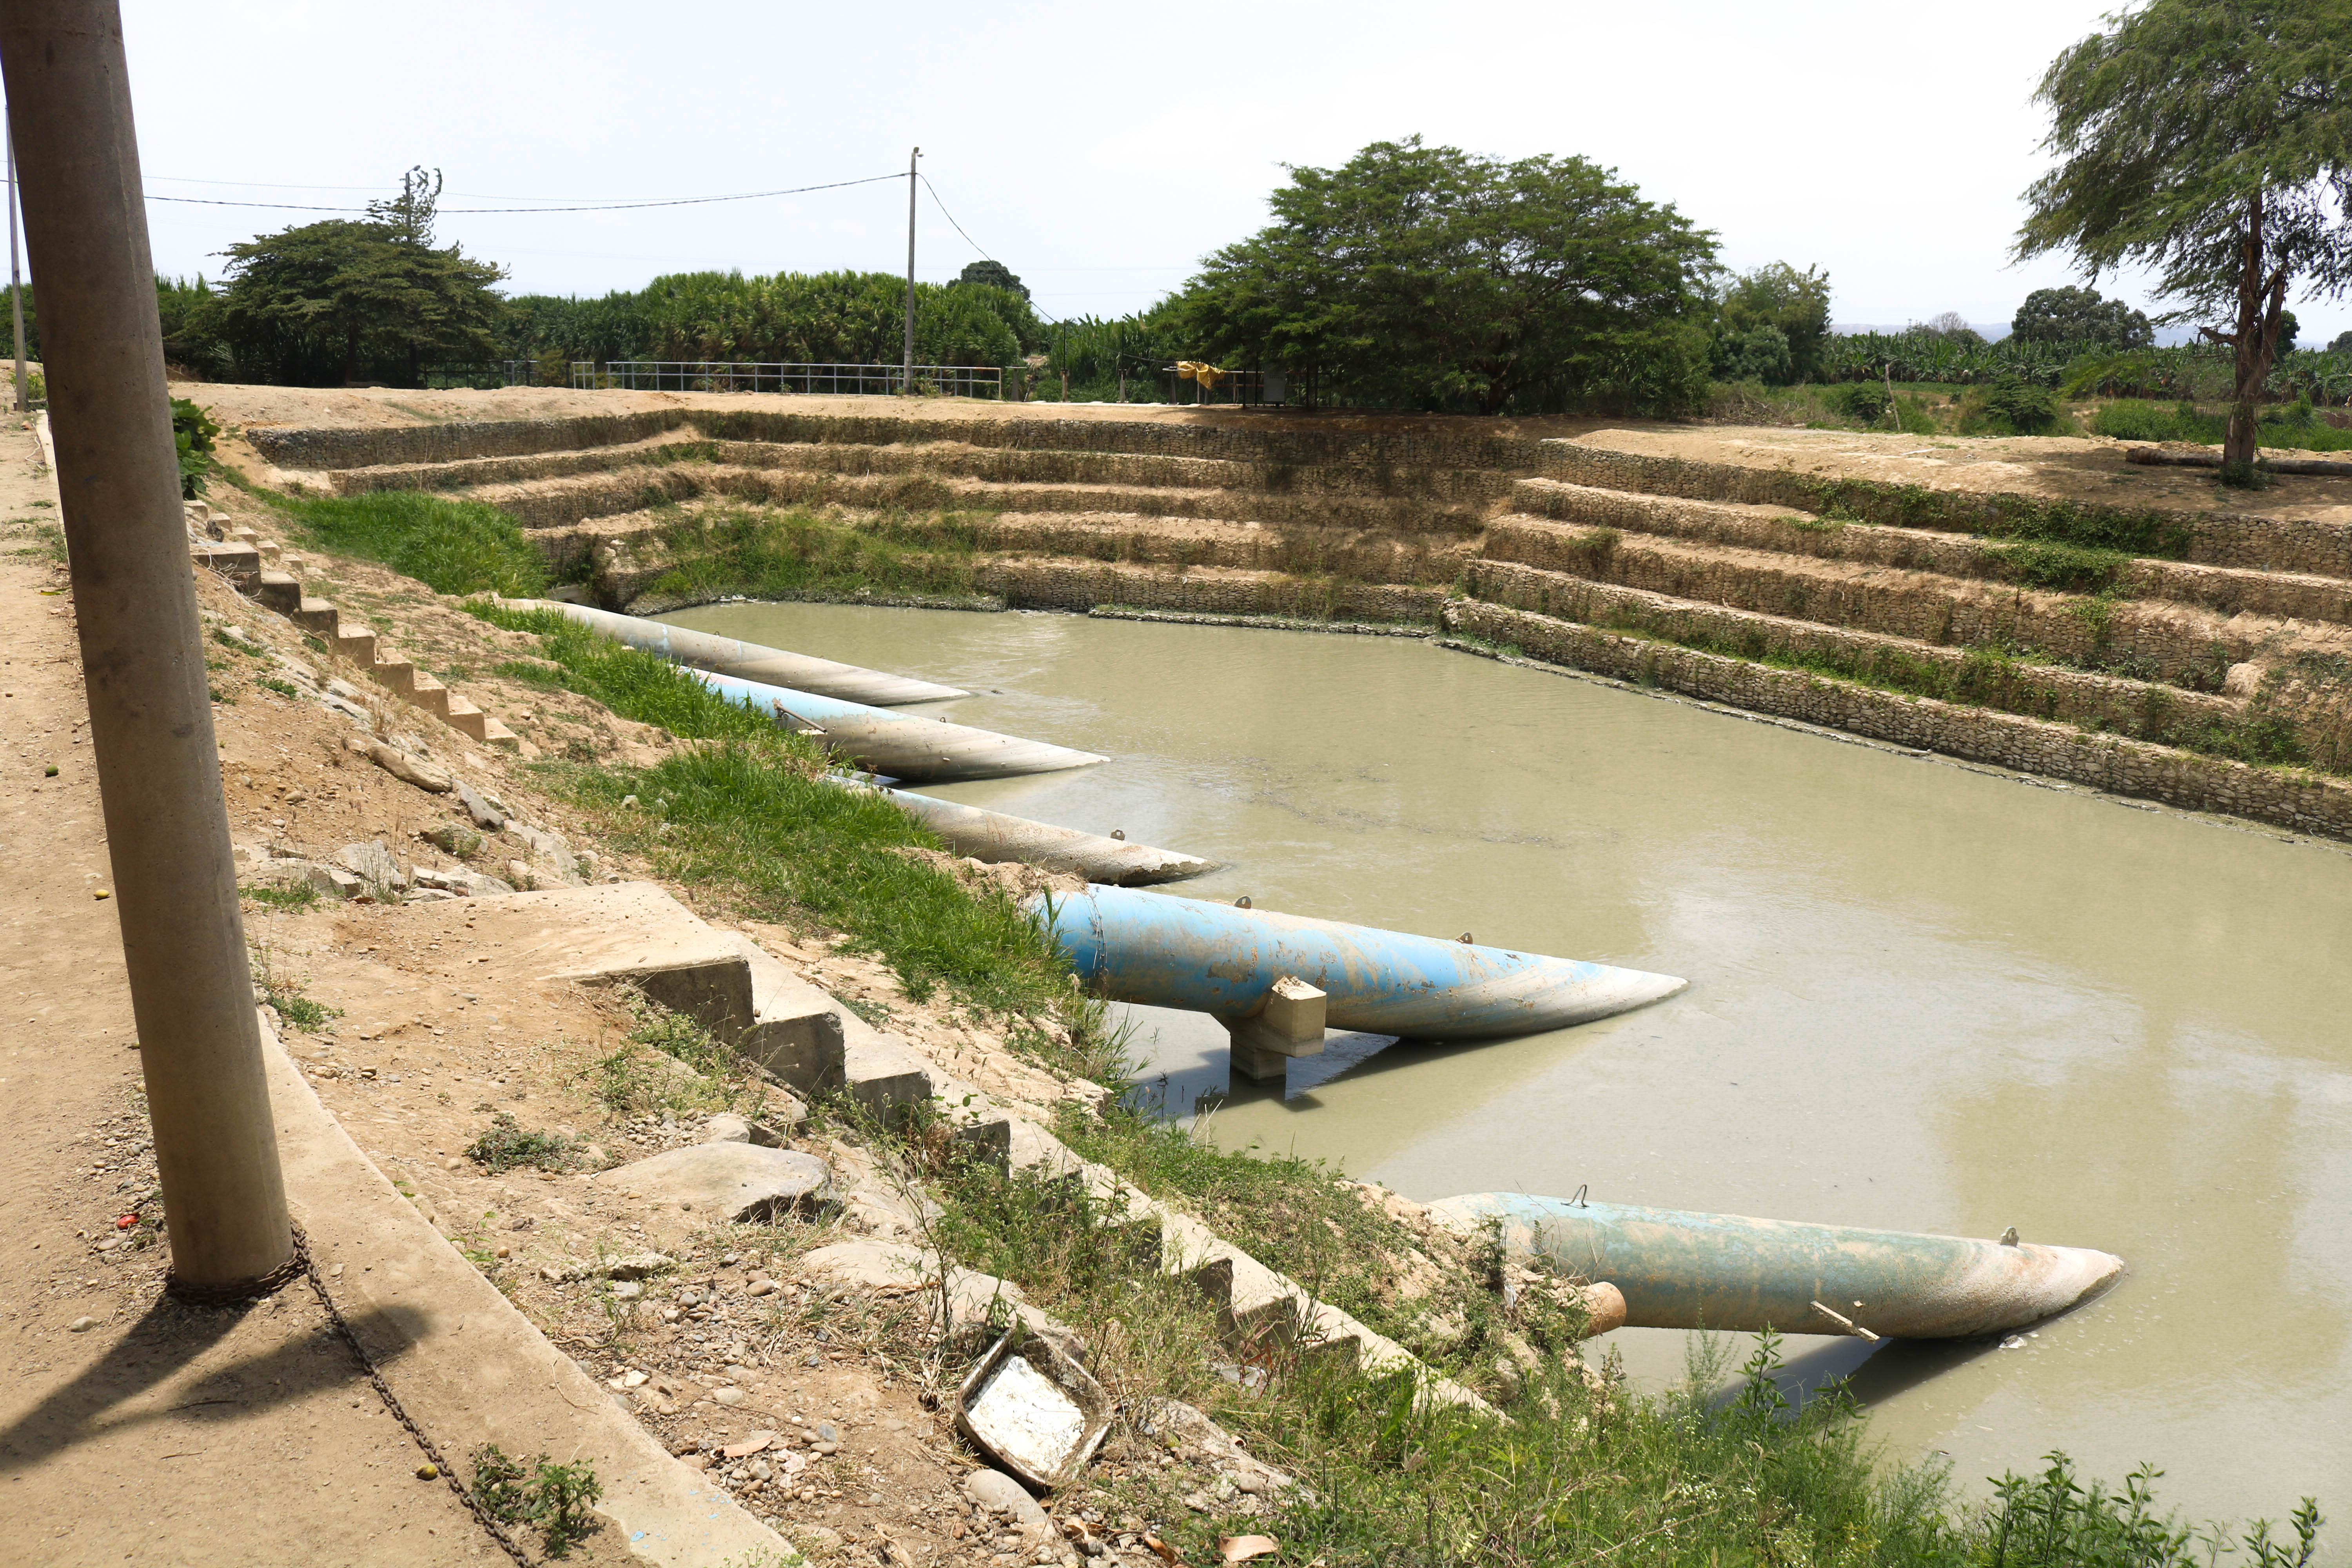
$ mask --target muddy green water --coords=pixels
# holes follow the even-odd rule
[[[1275,1093],[1241,1085],[1210,1122],[1218,1139],[1328,1158],[1419,1199],[1496,1188],[1805,1220],[2095,1246],[2125,1256],[2130,1273],[2108,1298],[2043,1328],[2021,1350],[1791,1338],[1799,1376],[1850,1375],[1891,1456],[1948,1455],[1960,1481],[2028,1467],[2059,1447],[2112,1482],[2144,1460],[2167,1469],[2161,1498],[2195,1517],[2283,1516],[2304,1493],[2352,1518],[2352,860],[2336,849],[1887,753],[1402,640],[1095,620],[805,605],[720,605],[672,616],[677,623],[974,689],[940,716],[1108,754],[1107,767],[938,789],[955,799],[1216,858],[1228,867],[1180,890],[1289,910],[1683,974],[1687,993],[1635,1015],[1535,1038],[1442,1050],[1339,1037]],[[1176,1109],[1226,1088],[1222,1031],[1195,1016],[1139,1009],[1139,1041]],[[1637,1378],[1662,1384],[1680,1368],[1685,1335],[1627,1330],[1612,1336]]]

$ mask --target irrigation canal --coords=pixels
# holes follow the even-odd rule
[[[1821,738],[1405,640],[1011,614],[730,604],[677,613],[673,623],[969,688],[975,695],[921,711],[1110,756],[1108,766],[933,789],[950,798],[1209,857],[1229,864],[1171,891],[1516,947],[1690,977],[1687,993],[1643,1011],[1545,1037],[1444,1048],[1339,1037],[1276,1087],[1236,1084],[1210,1123],[1217,1139],[1329,1159],[1421,1200],[1495,1188],[1802,1220],[2067,1243],[2121,1253],[2131,1271],[2110,1296],[2027,1337],[2021,1348],[1793,1337],[1791,1370],[1807,1380],[1849,1374],[1891,1457],[1947,1454],[1963,1483],[2063,1450],[2113,1485],[2144,1460],[2168,1471],[2158,1496],[2191,1518],[2285,1512],[2306,1492],[2338,1517],[2352,1507],[2352,858],[2340,849]],[[1135,1009],[1139,1046],[1176,1111],[1228,1090],[1224,1031],[1198,1015]],[[1609,1335],[1639,1382],[1660,1385],[1679,1373],[1688,1335],[1664,1330]]]

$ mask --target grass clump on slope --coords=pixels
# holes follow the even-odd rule
[[[450,595],[492,593],[519,598],[544,593],[549,580],[541,554],[514,517],[488,503],[404,490],[388,490],[345,497],[296,497],[263,490],[255,492],[295,523],[303,542],[314,548],[379,563]]]
[[[562,778],[575,800],[602,813],[608,836],[650,856],[667,878],[722,895],[754,918],[835,929],[884,959],[918,1001],[942,984],[979,1007],[1055,1018],[1089,1042],[1099,1037],[1099,1008],[1076,995],[1057,949],[1009,897],[979,895],[904,849],[938,847],[937,839],[883,798],[824,782],[829,760],[814,742],[732,702],[658,656],[625,647],[548,609],[515,610],[478,601],[468,607],[493,624],[538,635],[546,665],[514,664],[499,671],[563,687],[601,702],[620,715],[706,744],[682,749],[650,767],[568,766]],[[632,794],[640,804],[634,813],[621,805]]]

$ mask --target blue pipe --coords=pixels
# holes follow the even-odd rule
[[[1572,1277],[1614,1284],[1624,1296],[1628,1326],[1836,1334],[1850,1331],[1822,1308],[1880,1336],[1900,1338],[1968,1337],[2022,1327],[2103,1294],[2122,1275],[2124,1260],[2100,1250],[2006,1240],[1995,1241],[1677,1211],[1505,1193],[1484,1193],[1446,1199],[1430,1205],[1431,1218],[1465,1234],[1498,1223],[1506,1248],[1538,1252]]]
[[[918,783],[1011,776],[1099,763],[1102,756],[826,696],[691,668],[688,672],[730,701],[775,716],[779,724],[820,732],[826,744],[876,774]]]
[[[1034,900],[1082,981],[1115,1000],[1204,1012],[1226,1021],[1248,1016],[1267,998],[1276,980],[1292,975],[1326,993],[1325,1021],[1330,1027],[1417,1038],[1465,1039],[1535,1034],[1622,1012],[1675,994],[1688,984],[1675,977],[1110,886],[1090,885],[1084,895]]]

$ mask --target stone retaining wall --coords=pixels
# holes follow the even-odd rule
[[[2235,700],[2051,665],[1983,658],[1960,648],[1923,645],[1912,640],[1674,599],[1642,590],[1593,582],[1512,563],[1481,562],[1470,568],[1469,584],[1479,599],[1521,610],[1681,643],[1696,643],[1748,658],[1825,662],[1868,680],[1948,690],[1967,702],[2169,742],[2182,726],[2232,723],[2243,717],[2243,704]]]
[[[2230,622],[2189,607],[2158,602],[2103,601],[1930,573],[1882,568],[1852,576],[1808,567],[1809,559],[1725,546],[1697,547],[1653,536],[1610,531],[1596,535],[1566,525],[1527,521],[1490,533],[1486,552],[1591,579],[1761,613],[1870,631],[1940,646],[1987,645],[2040,649],[2066,663],[2090,664],[2124,650],[2158,660],[2163,679],[2217,689],[2227,666],[2245,660],[2284,636],[2285,628],[2253,616]]]
[[[561,451],[642,441],[688,424],[688,411],[671,409],[620,415],[513,421],[463,421],[413,426],[326,427],[247,426],[241,434],[266,460],[281,468],[302,470],[335,469],[405,463],[428,463]]]
[[[451,463],[409,464],[326,471],[330,486],[339,496],[402,489],[449,491],[489,485],[518,484],[676,462],[687,458],[711,459],[719,454],[719,443],[688,440],[653,446],[635,444],[507,458],[467,459]]]
[[[1299,525],[1272,529],[1246,523],[1195,522],[1179,532],[1153,529],[1152,520],[1130,514],[1072,514],[1005,512],[979,526],[978,542],[985,549],[1181,567],[1214,566],[1348,576],[1371,582],[1429,584],[1452,583],[1474,557],[1475,545],[1465,540]]]
[[[849,474],[698,464],[631,467],[557,487],[488,491],[479,497],[512,513],[529,529],[554,528],[699,496],[730,497],[757,504],[846,507],[866,510],[1110,512],[1214,521],[1252,521],[1278,525],[1297,524],[1446,537],[1476,532],[1482,524],[1475,512],[1409,499],[1234,492],[1223,490],[1041,484],[992,484],[919,472]]]
[[[1318,465],[1360,468],[1376,476],[1385,470],[1431,469],[1546,471],[1549,442],[1473,433],[1307,431],[1233,423],[1172,423],[1160,419],[941,419],[803,414],[787,412],[696,410],[691,418],[705,434],[725,439],[768,442],[841,442],[869,446],[941,441],[1005,448],[1160,454],[1278,465]]]
[[[1210,569],[1184,572],[1123,563],[1016,557],[986,563],[973,574],[976,587],[1003,597],[1009,606],[1086,612],[1105,605],[1217,615],[1293,616],[1319,620],[1348,619],[1395,622],[1434,622],[1445,597],[1443,590],[1296,577],[1277,573]]]
[[[2260,768],[2017,715],[1901,695],[1817,675],[1775,668],[1476,601],[1454,601],[1444,608],[1446,627],[1489,642],[1514,645],[1534,658],[1917,748],[2035,773],[2192,810],[2219,812],[2337,838],[2352,837],[2352,784],[2294,770]]]
[[[1751,505],[1613,490],[1537,478],[1515,482],[1510,502],[1519,512],[1539,519],[1646,532],[1775,552],[2002,581],[2010,575],[2000,545],[1976,536],[1884,524],[1824,521],[1808,514],[1760,510]],[[2125,562],[2116,572],[2113,587],[2126,596],[2166,599],[2227,616],[2245,613],[2352,625],[2352,581],[2316,575],[2280,574],[2142,557]],[[1506,537],[1516,518],[1505,517],[1489,527]]]
[[[2054,528],[2077,543],[2104,544],[2135,553],[2263,572],[2297,572],[2352,579],[2352,524],[2210,512],[2125,508],[1994,492],[1896,486],[1735,464],[1699,462],[1616,452],[1565,439],[1544,443],[1550,452],[1542,474],[1587,486],[1705,500],[1745,501],[1818,513],[1832,511],[1876,523],[2011,537],[2053,537]]]

